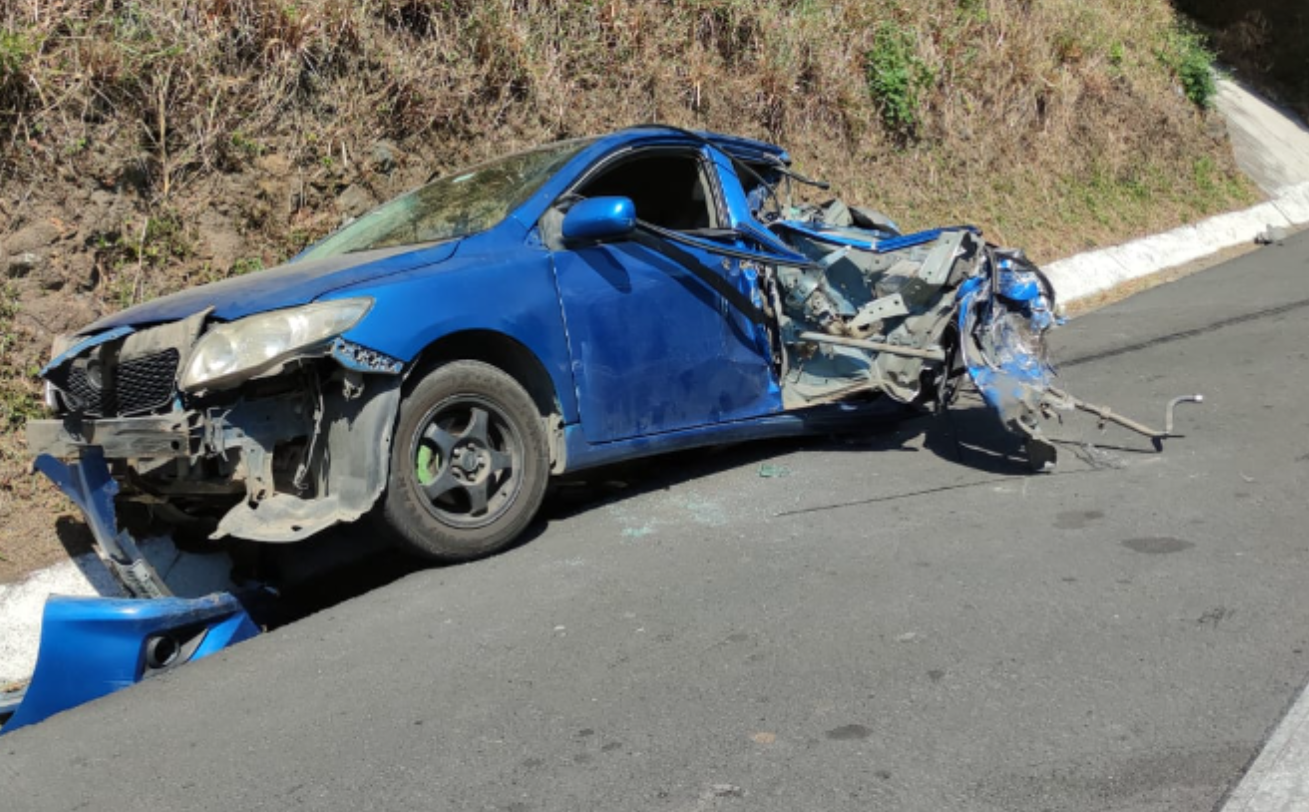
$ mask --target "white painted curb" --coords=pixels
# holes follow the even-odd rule
[[[1122,245],[1086,253],[1052,263],[1044,267],[1061,302],[1073,302],[1111,289],[1123,283],[1184,265],[1238,245],[1249,244],[1270,227],[1289,228],[1309,223],[1309,182],[1284,188],[1270,201],[1246,210],[1221,215],[1187,226]]]

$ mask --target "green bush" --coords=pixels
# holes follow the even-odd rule
[[[18,31],[0,30],[0,85],[12,77],[18,77],[23,71],[27,61],[34,49],[30,40]]]
[[[0,290],[0,357],[3,361],[0,365],[0,431],[20,431],[28,420],[40,416],[43,410],[40,389],[35,380],[34,370],[23,368],[21,364],[14,363],[12,356],[15,345],[20,342],[13,327],[13,320],[20,310],[17,288],[11,283],[6,283]]]
[[[913,32],[892,23],[878,28],[874,38],[873,47],[865,54],[868,89],[877,104],[884,124],[892,131],[903,137],[915,136],[920,119],[920,107],[924,94],[934,82],[934,74],[918,55]]]
[[[1188,99],[1203,110],[1211,108],[1217,93],[1217,88],[1213,70],[1215,55],[1209,48],[1203,34],[1180,22],[1169,34],[1165,47],[1159,55],[1161,60],[1175,75]]]

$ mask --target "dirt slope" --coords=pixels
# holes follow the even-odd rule
[[[861,0],[706,0],[567,3],[542,0],[45,0],[39,3],[0,0],[0,408],[0,580],[63,554],[51,530],[63,501],[28,475],[20,428],[40,408],[35,377],[53,336],[105,313],[182,287],[274,265],[331,228],[437,171],[534,143],[654,120],[765,137],[789,145],[802,171],[829,179],[842,196],[884,209],[909,229],[944,222],[977,222],[997,241],[1027,246],[1038,259],[1049,259],[1170,226],[1249,201],[1254,192],[1235,172],[1221,124],[1202,108],[1206,95],[1194,69],[1199,52],[1165,0]]]

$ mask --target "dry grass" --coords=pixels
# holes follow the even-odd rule
[[[1175,45],[1176,21],[1166,0],[681,0],[481,0],[0,0],[0,240],[38,222],[56,222],[63,233],[43,282],[19,278],[13,301],[30,314],[114,309],[186,285],[277,262],[340,222],[336,201],[350,187],[382,200],[438,170],[548,140],[656,120],[765,138],[789,146],[801,171],[831,180],[842,197],[882,208],[910,229],[945,222],[977,222],[997,241],[1026,247],[1041,261],[1165,228],[1251,200],[1252,188],[1237,175],[1225,143],[1206,114],[1183,97],[1166,56]],[[26,372],[48,346],[53,319],[3,319],[7,367],[21,372],[0,383],[8,428],[17,427],[34,390]],[[31,499],[13,465],[23,450],[7,428],[0,451],[0,522]],[[119,204],[92,223],[85,200],[109,192]],[[387,141],[399,164],[384,170],[373,156],[379,141]],[[221,231],[241,243],[239,255],[213,248]],[[0,557],[18,541],[0,533]]]
[[[1240,195],[1230,167],[1160,58],[1176,23],[1164,0],[942,0],[853,2],[709,0],[678,2],[548,2],[544,0],[299,0],[156,0],[148,3],[95,0],[7,0],[4,16],[15,56],[7,62],[0,157],[9,181],[97,160],[87,147],[101,147],[141,173],[135,185],[154,203],[208,174],[241,170],[260,154],[280,153],[297,166],[351,165],[380,136],[402,143],[434,164],[446,166],[536,142],[656,119],[784,140],[809,172],[829,176],[846,196],[880,204],[919,225],[943,218],[979,220],[1046,257],[1069,250],[1068,237],[1091,244],[1212,209]],[[922,78],[912,130],[885,126],[885,100],[870,95],[868,68],[891,32],[908,40]]]

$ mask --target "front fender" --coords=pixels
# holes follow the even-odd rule
[[[522,243],[507,249],[501,240],[469,239],[454,258],[441,265],[405,273],[333,293],[333,298],[369,295],[375,302],[367,317],[343,336],[348,340],[411,363],[431,344],[446,336],[467,331],[490,331],[510,337],[531,351],[550,375],[565,424],[578,421],[577,403],[558,291],[548,251]]]

